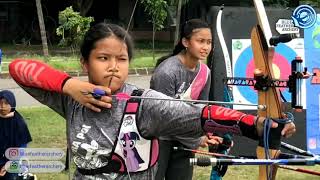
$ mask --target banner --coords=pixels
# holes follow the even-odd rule
[[[275,79],[288,79],[288,77],[291,73],[291,61],[297,56],[301,57],[304,61],[304,42],[302,38],[298,38],[291,41],[287,43],[278,44],[275,49],[275,53],[273,61],[273,68]],[[232,55],[233,77],[240,77],[253,78],[255,66],[254,67],[253,51],[252,53],[251,40],[249,39],[232,39]],[[244,103],[257,104],[258,100],[257,93],[253,86],[233,86],[233,94],[235,103]],[[291,93],[288,92],[288,88],[280,88],[280,90],[285,97],[286,101],[291,102]],[[233,109],[239,109],[243,110],[250,109],[256,109],[256,107],[235,105]],[[306,103],[305,88],[302,88],[304,92],[302,92],[302,101],[304,108]],[[305,85],[302,86],[305,87]]]
[[[320,154],[320,113],[319,115],[320,107],[320,49],[320,14],[318,14],[317,22],[313,26],[309,28],[304,29],[304,39],[305,49],[306,65],[311,73],[316,73],[313,77],[308,79],[306,84],[307,92],[306,90],[307,106],[306,114],[307,124],[306,122],[307,130],[307,147],[309,151],[316,154]]]

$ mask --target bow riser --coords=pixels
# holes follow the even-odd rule
[[[256,72],[255,76],[261,76],[270,79],[274,79],[272,67],[272,61],[274,52],[274,48],[269,48],[267,42],[261,29],[259,25],[254,27],[251,33],[251,40],[255,64]],[[280,99],[280,95],[278,91],[275,87],[270,87],[266,89],[258,91],[258,102],[261,103],[266,104],[267,109],[264,111],[258,111],[258,115],[261,116],[271,118],[282,118]],[[280,141],[280,137],[276,136],[279,132],[272,130],[270,131],[271,137],[269,138],[273,141],[269,141],[271,146],[269,153],[271,158],[276,158],[279,153]],[[271,167],[265,166],[259,166],[259,180],[266,180],[268,176],[267,174]],[[260,160],[261,159],[266,157],[265,153],[265,149],[261,140],[256,150],[257,156]],[[272,168],[272,179],[274,179],[276,175],[276,169],[277,169],[274,165]]]

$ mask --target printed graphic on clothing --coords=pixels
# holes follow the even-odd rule
[[[87,169],[95,169],[104,166],[108,164],[108,157],[109,157],[112,150],[113,149],[103,149],[99,146],[98,142],[101,136],[100,134],[98,138],[91,138],[96,136],[92,135],[94,132],[89,130],[93,127],[83,124],[80,130],[80,132],[77,132],[75,140],[72,143],[72,150],[75,154],[74,160],[77,166],[80,167]]]
[[[122,125],[120,129],[119,137],[115,152],[117,154],[124,159],[125,164],[128,172],[136,172],[142,170],[147,169],[149,165],[150,157],[151,141],[149,140],[144,139],[139,133],[138,129],[136,125],[136,115],[134,114],[125,114],[123,120]]]

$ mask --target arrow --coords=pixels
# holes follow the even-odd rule
[[[238,105],[251,106],[255,106],[260,110],[265,110],[267,106],[263,105],[253,104],[240,103],[228,102],[216,101],[198,100],[177,99],[167,98],[148,97],[135,96],[131,96],[125,93],[118,93],[114,95],[111,95],[111,97],[115,97],[118,100],[124,100],[126,101],[130,99],[130,98],[141,99],[154,100],[173,101],[188,102],[192,103],[211,104],[223,104]],[[88,92],[82,91],[81,93],[85,95],[91,94],[95,99],[99,99],[103,96],[108,96],[108,95],[104,90],[98,89],[97,88],[92,91],[94,92]]]
[[[224,159],[216,158],[201,157],[197,158],[190,158],[190,164],[192,165],[205,166],[227,165],[309,165],[313,165],[320,164],[320,159],[318,158],[295,159]]]

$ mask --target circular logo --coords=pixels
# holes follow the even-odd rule
[[[315,24],[316,20],[317,20],[317,16],[315,11],[311,6],[307,5],[299,5],[294,11],[292,17],[294,24],[296,27],[305,28],[303,29],[308,28]]]
[[[238,40],[235,42],[234,41],[233,47],[235,50],[239,50],[242,49],[242,45],[243,46],[241,42]]]

